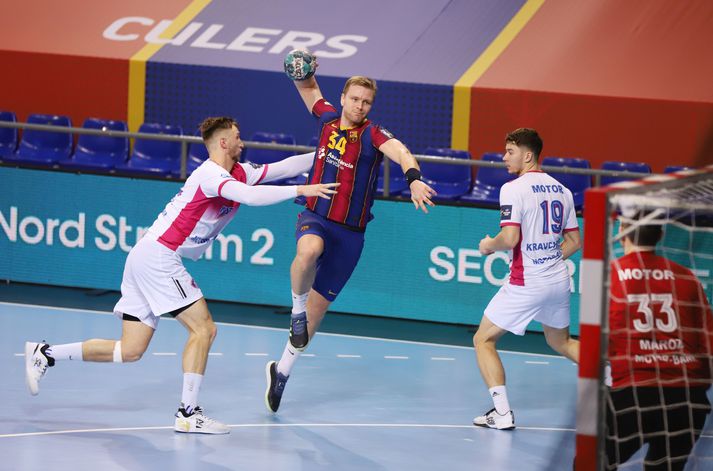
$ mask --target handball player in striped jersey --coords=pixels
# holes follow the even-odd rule
[[[340,99],[341,111],[324,99],[314,75],[306,79],[293,81],[307,108],[317,120],[318,140],[314,163],[309,173],[308,183],[340,183],[336,193],[330,201],[323,201],[313,197],[307,197],[305,210],[300,214],[296,226],[297,252],[291,267],[291,283],[293,304],[289,338],[279,362],[271,361],[266,366],[267,386],[265,396],[266,407],[273,412],[277,412],[287,380],[296,361],[318,328],[329,306],[336,298],[350,277],[360,257],[364,242],[364,231],[372,218],[371,209],[375,195],[379,170],[384,155],[400,165],[406,177],[414,206],[427,213],[435,191],[422,181],[418,163],[406,146],[385,129],[369,120],[368,115],[374,103],[377,87],[375,80],[362,76],[350,77],[344,86]]]

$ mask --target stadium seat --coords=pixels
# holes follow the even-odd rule
[[[190,176],[191,173],[206,160],[209,158],[208,150],[203,142],[198,143],[189,143],[186,165],[186,177]],[[173,178],[180,178],[180,159],[177,168],[170,173]],[[195,136],[200,137],[200,131],[196,131]]]
[[[45,166],[52,166],[60,160],[68,158],[72,151],[73,135],[68,132],[54,132],[25,129],[17,151],[13,156],[6,156],[3,160],[12,162],[25,163]],[[72,126],[71,120],[68,116],[37,114],[31,114],[28,118],[28,123],[68,127]]]
[[[118,165],[124,164],[128,156],[129,144],[127,137],[113,137],[105,135],[94,135],[80,134],[78,140],[74,155],[67,159],[58,161],[61,168],[80,170],[87,170],[108,171],[112,170]],[[86,129],[95,129],[127,132],[127,122],[92,118],[87,118],[84,122],[82,127]]]
[[[618,171],[635,172],[644,174],[651,173],[651,169],[647,163],[625,162],[607,161],[603,163],[601,168],[604,170]],[[608,185],[620,181],[634,180],[637,178],[629,177],[614,177],[602,176],[600,182],[602,186]]]
[[[168,141],[137,138],[131,156],[127,162],[116,167],[117,172],[122,173],[146,175],[169,176],[178,169],[180,169],[181,143],[177,141]],[[155,123],[143,123],[139,129],[139,133],[176,135],[183,135],[182,128],[178,126]]]
[[[674,173],[680,171],[689,170],[693,169],[693,167],[685,166],[681,166],[675,165],[673,166],[666,166],[664,170],[664,173],[668,174],[669,173]]]
[[[250,148],[245,150],[241,160],[251,162],[257,164],[268,164],[282,160],[290,156],[295,155],[295,151]],[[251,140],[256,142],[280,144],[296,145],[296,141],[293,135],[281,133],[255,132],[252,136]],[[287,183],[288,179],[271,181],[271,184],[283,184]]]
[[[490,204],[496,205],[499,204],[499,197],[500,187],[505,183],[515,178],[515,175],[510,175],[505,168],[493,167],[479,167],[476,176],[472,191],[461,198],[461,201]],[[503,162],[503,154],[497,153],[485,153],[481,158],[482,161],[489,162]]]
[[[547,172],[572,192],[576,210],[581,210],[584,202],[584,194],[585,190],[591,187],[591,175],[561,173],[559,172]],[[551,166],[575,168],[587,169],[591,168],[590,162],[586,159],[576,158],[550,157],[545,157],[540,164],[544,166]]]
[[[287,157],[294,155],[295,151],[279,150],[274,150],[250,148],[245,151],[242,160],[258,164],[268,164],[282,160]],[[295,145],[296,141],[293,135],[279,133],[257,132],[252,135],[251,140],[256,142],[267,143]]]
[[[390,174],[389,177],[389,196],[397,196],[404,192],[408,187],[407,182],[400,165],[391,160],[386,157],[384,157],[380,166],[377,182],[377,193],[383,196],[384,188],[383,172],[385,163],[388,161]]]
[[[10,128],[0,127],[0,160],[7,156],[12,156],[16,151],[18,140],[18,132],[16,128]],[[15,113],[7,111],[0,111],[0,121],[13,122],[13,123],[17,121]]]
[[[435,190],[437,194],[434,198],[436,200],[456,200],[468,193],[471,189],[472,175],[472,167],[468,165],[459,165],[430,162],[419,162],[421,168],[422,180]],[[445,148],[433,148],[429,147],[424,150],[424,155],[470,160],[471,157],[468,151],[457,150]],[[408,189],[404,194],[410,196]]]

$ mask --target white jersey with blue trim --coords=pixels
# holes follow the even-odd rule
[[[530,171],[503,185],[500,191],[501,226],[517,226],[521,232],[518,244],[510,252],[510,284],[522,286],[542,285],[570,277],[562,257],[561,242],[563,233],[579,229],[572,194],[569,190],[551,176],[539,170]]]

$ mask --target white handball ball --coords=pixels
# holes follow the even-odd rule
[[[308,79],[314,75],[317,66],[315,57],[305,50],[292,50],[285,56],[284,63],[284,68],[285,72],[289,78],[296,81],[300,81]]]

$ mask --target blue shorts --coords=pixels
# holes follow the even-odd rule
[[[334,301],[350,277],[359,260],[364,244],[364,232],[353,231],[337,223],[331,221],[309,210],[304,210],[298,217],[296,228],[296,240],[307,234],[318,235],[324,242],[324,251],[317,261],[316,276],[312,288],[329,301]]]

